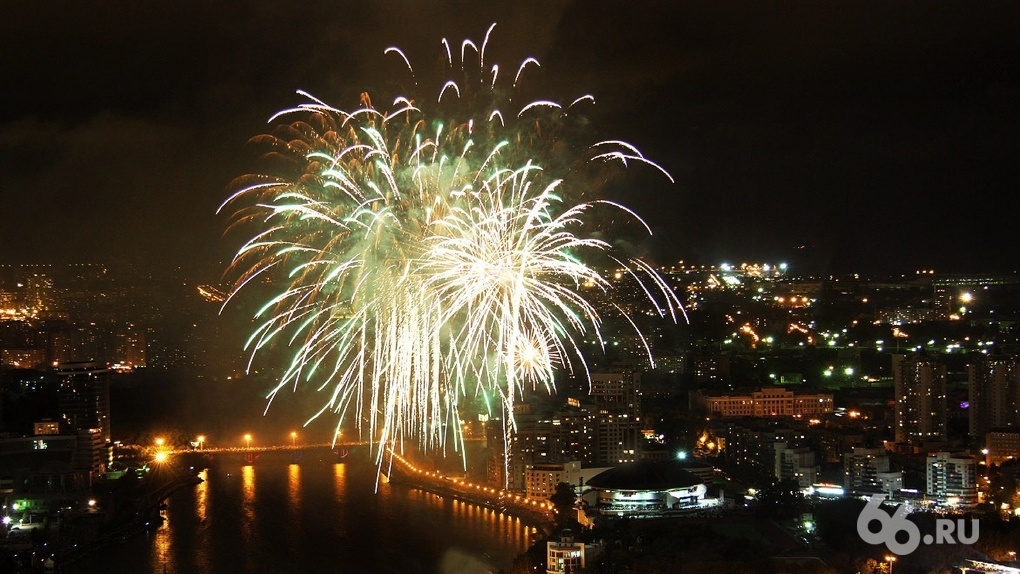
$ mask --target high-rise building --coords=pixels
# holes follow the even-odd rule
[[[851,451],[843,455],[844,467],[844,489],[851,494],[874,494],[886,491],[883,479],[890,471],[890,459],[885,448],[875,448],[853,447]]]
[[[892,363],[896,404],[895,443],[915,443],[946,441],[946,379],[947,375],[946,366],[933,357],[924,354],[906,355],[892,354]]]
[[[640,414],[640,373],[629,371],[616,373],[592,373],[591,378],[591,397],[595,414],[594,434],[595,444],[592,463],[597,466],[619,464],[638,460],[640,452],[641,429]]]
[[[515,404],[513,430],[505,437],[500,427],[501,421],[490,420],[487,429],[487,481],[491,484],[522,492],[526,489],[525,470],[536,465],[561,464],[578,460],[587,467],[598,466],[605,467],[638,460],[641,456],[640,373],[628,370],[615,373],[591,374],[590,396],[584,401],[573,398],[568,399],[567,404],[550,416],[540,416],[534,413],[528,403]]]
[[[982,357],[967,366],[969,394],[969,412],[970,434],[973,439],[982,441],[989,430],[1020,426],[1020,365],[1013,357]]]
[[[987,466],[996,465],[1000,465],[1011,460],[1020,460],[1020,429],[1012,430],[997,430],[990,431],[985,434],[985,447],[982,452],[985,454],[985,461]]]
[[[109,463],[111,442],[110,423],[110,383],[111,371],[103,364],[91,362],[60,363],[57,368],[58,378],[57,403],[60,421],[68,429],[69,433],[78,436],[82,444],[77,451],[89,454],[78,457],[79,463],[99,472],[103,472],[102,466]]]
[[[801,488],[806,488],[818,482],[819,467],[813,450],[806,446],[794,446],[784,442],[778,442],[774,444],[775,456],[775,475],[778,480],[796,480]]]
[[[926,495],[933,498],[944,506],[967,508],[976,505],[978,500],[976,462],[974,458],[967,454],[954,454],[947,452],[939,452],[927,457],[927,482]]]
[[[725,460],[729,471],[753,481],[770,482],[776,478],[777,444],[801,446],[807,442],[805,433],[785,426],[780,426],[777,420],[744,419],[727,425],[725,432]]]
[[[137,325],[130,323],[124,323],[117,326],[114,332],[114,346],[113,361],[122,366],[130,368],[141,368],[146,367],[146,349],[145,330]]]

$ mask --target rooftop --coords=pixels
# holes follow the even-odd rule
[[[701,479],[685,469],[685,462],[678,460],[650,460],[623,464],[605,471],[589,479],[586,485],[597,489],[618,490],[662,491],[677,488],[685,488],[704,483]]]

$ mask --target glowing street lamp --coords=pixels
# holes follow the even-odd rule
[[[297,433],[296,431],[292,431],[290,434],[292,441],[292,447],[296,447],[296,443]]]
[[[203,450],[204,444],[206,437],[203,435],[198,435],[196,440],[198,444],[199,450]]]
[[[252,439],[252,435],[250,434],[246,434],[245,433],[244,438],[246,442],[246,448],[250,449],[250,444]]]
[[[897,558],[894,556],[890,555],[886,555],[884,560],[888,563],[889,567],[889,574],[892,574],[893,568],[893,566]]]
[[[165,439],[161,437],[159,437],[155,439],[155,443],[157,447],[163,447],[165,443]]]

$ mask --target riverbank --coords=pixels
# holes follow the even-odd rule
[[[136,509],[131,518],[107,529],[100,533],[87,539],[77,540],[67,540],[55,547],[47,558],[51,559],[54,567],[51,571],[60,572],[62,568],[72,564],[81,559],[114,544],[121,544],[132,538],[145,532],[157,529],[163,522],[161,511],[167,499],[178,490],[199,484],[204,481],[195,474],[179,474],[170,476],[168,481],[158,486],[151,491],[137,494],[134,503]]]
[[[517,517],[534,527],[540,528],[548,535],[555,523],[555,509],[549,501],[533,499],[503,490],[474,483],[460,478],[448,477],[437,471],[428,471],[420,468],[401,455],[393,454],[392,464],[387,468],[387,477],[391,483],[407,485],[442,496],[446,496],[481,506],[509,515]]]

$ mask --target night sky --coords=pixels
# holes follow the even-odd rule
[[[924,267],[948,272],[1017,271],[1020,153],[1020,5],[1015,2],[864,1],[700,2],[225,2],[207,0],[174,2],[7,2],[0,20],[0,129],[0,263],[133,262],[180,265],[214,280],[236,246],[223,239],[226,218],[214,214],[233,178],[254,169],[256,158],[244,142],[265,130],[273,112],[301,103],[298,88],[342,109],[355,108],[360,92],[386,92],[405,71],[385,47],[401,46],[417,68],[441,57],[440,38],[480,40],[495,21],[488,54],[509,69],[530,55],[542,63],[533,80],[548,98],[566,102],[581,94],[593,93],[592,123],[604,136],[630,141],[674,175],[676,184],[637,173],[619,198],[645,218],[656,234],[638,248],[659,264],[681,259],[704,264],[758,260],[791,262],[795,271],[818,273],[909,271]]]

